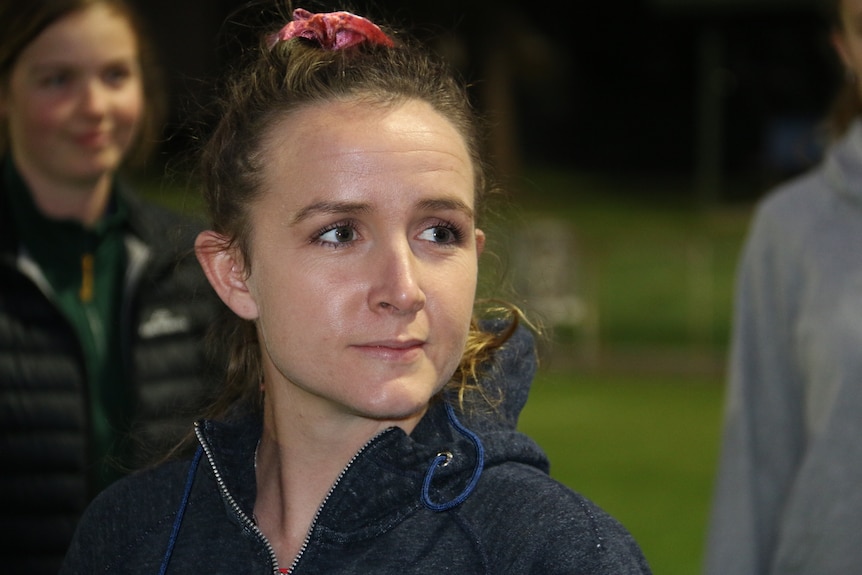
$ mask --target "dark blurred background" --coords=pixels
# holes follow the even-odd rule
[[[816,159],[822,142],[815,129],[841,76],[829,46],[818,0],[619,0],[615,2],[573,1],[563,8],[521,0],[383,0],[350,3],[363,14],[381,14],[432,40],[473,82],[477,102],[496,120],[495,150],[505,170],[516,175],[524,164],[650,177],[667,175],[691,179],[685,191],[708,203],[750,199],[772,183],[800,171]],[[140,8],[152,27],[168,75],[173,116],[163,157],[168,158],[189,144],[183,124],[196,107],[207,103],[209,80],[218,75],[229,47],[224,46],[241,28],[224,25],[233,12],[246,3],[233,0],[139,0]],[[310,7],[324,8],[332,2],[319,2]]]

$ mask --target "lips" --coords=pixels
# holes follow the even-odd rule
[[[386,361],[397,362],[409,362],[413,361],[422,355],[426,342],[422,340],[412,339],[408,340],[389,340],[368,342],[352,346],[365,356]]]
[[[90,148],[98,148],[103,147],[109,143],[110,137],[109,133],[106,131],[92,131],[76,135],[73,137],[74,141],[80,146]]]

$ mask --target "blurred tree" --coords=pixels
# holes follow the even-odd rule
[[[710,171],[718,200],[745,197],[763,189],[764,166],[774,154],[788,148],[778,140],[802,119],[820,115],[833,89],[819,20],[813,16],[812,0],[634,0],[607,2],[574,2],[559,9],[536,6],[524,0],[351,0],[346,4],[357,12],[384,17],[437,43],[438,49],[471,81],[475,104],[489,116],[493,129],[492,152],[503,175],[516,182],[524,165],[606,172],[622,175],[692,177]],[[159,40],[173,99],[173,117],[165,147],[166,159],[189,145],[186,123],[209,98],[210,80],[219,74],[226,54],[235,46],[229,40],[252,29],[224,24],[230,12],[246,6],[245,17],[273,4],[267,0],[136,0]],[[316,11],[344,8],[338,0],[308,0],[295,3]],[[712,70],[704,70],[704,47],[719,46]],[[703,99],[711,80],[720,79],[713,100]],[[720,180],[755,180],[748,186],[722,186]]]

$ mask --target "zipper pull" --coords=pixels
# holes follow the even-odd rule
[[[82,275],[81,286],[79,292],[79,297],[82,302],[88,303],[93,299],[94,291],[94,258],[92,254],[83,254],[81,262],[82,264]]]

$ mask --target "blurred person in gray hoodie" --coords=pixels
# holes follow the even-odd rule
[[[757,207],[740,263],[722,446],[706,550],[705,571],[707,575],[803,574],[822,575],[862,573],[862,404],[862,126],[859,76],[862,72],[862,0],[828,0],[832,21],[831,39],[845,69],[847,81],[828,118],[833,139],[820,165],[770,192]]]

